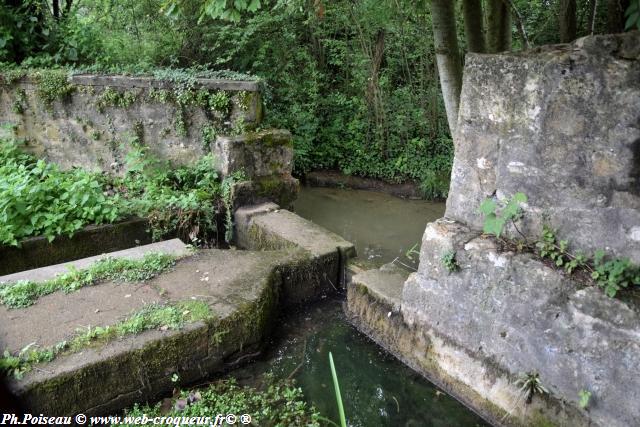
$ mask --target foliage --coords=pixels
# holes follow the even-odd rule
[[[68,73],[64,70],[39,70],[31,73],[31,77],[37,82],[37,88],[36,92],[38,96],[47,108],[51,109],[54,101],[59,99],[63,99],[71,93],[76,88],[68,82]]]
[[[448,251],[442,256],[441,260],[445,268],[450,272],[455,272],[459,270],[460,268],[458,264],[456,259],[456,255],[455,251],[451,250],[453,251]]]
[[[640,31],[640,0],[631,0],[628,8],[625,13],[625,19],[626,17],[625,25],[625,29],[628,30],[633,29],[635,26]]]
[[[62,341],[51,347],[39,348],[32,344],[24,348],[16,355],[12,355],[5,349],[4,356],[0,360],[0,372],[4,372],[8,376],[19,379],[35,365],[42,362],[50,362],[63,353],[77,352],[90,345],[98,343],[104,343],[133,334],[138,334],[148,330],[160,328],[167,329],[179,329],[187,323],[191,323],[209,318],[212,314],[208,305],[201,301],[191,300],[178,302],[172,305],[149,304],[126,319],[111,326],[104,326],[88,327],[77,331],[75,336],[68,341]]]
[[[526,402],[527,404],[531,403],[533,396],[537,394],[540,395],[544,394],[548,394],[548,390],[544,387],[537,372],[528,372],[516,380],[516,385],[521,386],[520,390],[526,397]]]
[[[605,260],[606,253],[602,250],[597,250],[591,259],[579,251],[574,254],[568,251],[569,241],[563,240],[558,242],[555,231],[545,224],[543,228],[542,237],[536,244],[540,257],[551,259],[557,267],[562,267],[569,275],[576,270],[586,270],[595,281],[597,285],[603,288],[607,296],[614,297],[622,289],[640,285],[640,266],[635,265],[628,259],[617,258]]]
[[[527,196],[523,193],[517,192],[508,200],[498,202],[491,198],[484,200],[480,205],[479,210],[484,216],[483,233],[492,234],[499,238],[504,230],[505,225],[509,222],[515,225],[515,221],[521,218],[522,215],[521,204],[527,202]]]
[[[572,254],[567,251],[568,245],[568,241],[562,240],[558,242],[554,230],[546,224],[544,223],[541,240],[536,243],[539,253],[542,258],[548,258],[552,260],[557,267],[563,267],[567,273],[571,274],[576,268],[584,268],[587,264],[587,258],[583,253]]]
[[[114,181],[114,188],[118,191],[127,191],[123,196],[123,204],[128,211],[149,219],[156,239],[175,231],[183,238],[195,244],[217,241],[217,215],[224,211],[227,225],[226,237],[228,242],[232,235],[230,188],[233,183],[244,178],[240,172],[225,178],[221,183],[214,168],[212,154],[201,157],[194,166],[170,169],[166,162],[159,161],[150,154],[147,146],[135,145],[128,154],[126,160],[128,172],[124,179]]]
[[[72,235],[87,225],[113,222],[127,215],[136,215],[148,219],[155,239],[174,233],[193,244],[207,245],[221,241],[218,237],[218,217],[224,214],[227,226],[226,241],[232,238],[231,203],[231,188],[233,183],[245,179],[241,171],[221,180],[215,171],[212,155],[203,156],[194,165],[175,167],[157,159],[135,137],[126,158],[127,174],[123,177],[108,177],[78,169],[62,171],[56,166],[21,152],[14,140],[0,140],[0,237],[0,243],[17,246],[24,237],[44,235],[51,241],[58,235]]]
[[[174,265],[175,257],[158,253],[149,253],[139,260],[116,258],[102,258],[86,269],[78,270],[71,267],[68,272],[43,282],[37,282],[25,280],[0,285],[0,302],[10,308],[18,308],[30,306],[39,298],[57,291],[62,291],[66,293],[72,292],[86,286],[91,286],[100,281],[109,280],[127,282],[138,282],[150,279]]]
[[[579,391],[578,396],[579,394],[579,404],[580,408],[585,409],[588,407],[590,399],[592,395],[593,394],[589,391],[583,389]]]
[[[593,262],[594,266],[594,270],[592,273],[592,277],[600,287],[604,288],[605,293],[610,297],[615,297],[618,291],[624,288],[628,288],[632,285],[640,286],[640,266],[632,264],[629,259],[620,259],[620,258],[605,260],[605,255],[604,251],[600,250],[595,253]]]
[[[215,418],[215,414],[249,414],[252,420],[251,425],[278,426],[301,426],[316,427],[320,426],[321,417],[315,408],[309,406],[305,403],[301,388],[295,387],[294,382],[287,380],[276,380],[269,375],[265,377],[265,384],[262,389],[239,386],[234,379],[217,381],[206,387],[196,390],[181,390],[174,400],[171,408],[168,412],[162,410],[162,402],[152,406],[142,406],[136,405],[130,410],[126,411],[125,416],[134,417],[146,415],[151,418],[158,416],[177,417],[210,417]]]
[[[116,221],[121,215],[118,198],[104,196],[101,176],[79,169],[61,171],[57,166],[21,153],[14,140],[0,139],[0,216],[0,243],[17,246],[20,240],[28,236],[43,235],[51,241],[58,235],[71,235],[88,224],[98,224]]]
[[[339,385],[338,379],[331,351],[329,353],[329,359],[332,377],[334,388],[338,409],[340,419],[340,423],[341,427],[345,427],[347,426],[345,414],[341,395]]]

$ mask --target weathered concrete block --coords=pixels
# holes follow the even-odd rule
[[[581,285],[555,268],[549,267],[532,255],[501,252],[491,239],[477,237],[461,224],[439,221],[427,227],[422,245],[420,271],[409,278],[404,287],[401,310],[404,321],[409,327],[418,329],[432,343],[432,357],[436,370],[445,374],[504,411],[511,411],[516,420],[533,422],[533,415],[564,425],[584,425],[589,422],[603,426],[626,426],[640,424],[640,407],[634,404],[640,397],[640,377],[634,374],[640,361],[640,314],[634,304],[606,297],[600,289]],[[539,372],[541,380],[551,393],[549,397],[538,401],[532,408],[522,403],[516,404],[519,393],[514,381],[517,376],[530,371]],[[453,249],[461,271],[452,274],[437,266],[444,252]],[[593,394],[587,411],[577,408],[580,390],[588,390]]]
[[[345,285],[345,270],[347,261],[356,255],[354,246],[339,236],[272,203],[238,209],[235,214],[236,237],[238,246],[243,249],[260,250],[298,249],[302,252],[292,254],[293,258],[282,270],[283,282],[283,299],[286,303],[295,304],[334,292]]]
[[[241,170],[251,179],[291,174],[293,165],[293,146],[291,134],[286,130],[271,129],[258,132],[252,132],[237,136],[218,136],[212,149],[216,157],[218,171],[225,176]]]
[[[539,237],[543,220],[558,229],[559,236],[570,241],[574,248],[589,251],[602,248],[640,263],[640,33],[636,31],[623,34],[582,38],[570,45],[557,45],[532,51],[491,55],[469,54],[466,58],[457,132],[455,136],[455,157],[446,215],[480,230],[483,218],[476,210],[485,197],[505,198],[522,191],[529,197],[522,231],[530,237]]]

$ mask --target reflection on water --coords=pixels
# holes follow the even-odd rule
[[[300,313],[295,313],[283,318],[277,326],[270,350],[262,359],[233,374],[243,383],[257,383],[265,372],[271,371],[279,378],[295,378],[309,402],[330,418],[337,421],[338,416],[328,359],[329,350],[333,353],[349,425],[366,427],[375,426],[408,426],[469,427],[486,425],[481,419],[461,404],[409,369],[351,326],[344,316],[340,300],[327,300]],[[402,255],[413,245],[421,240],[426,223],[442,216],[444,209],[444,203],[404,200],[382,194],[363,191],[319,188],[304,188],[295,206],[297,213],[341,235],[356,244],[360,258],[365,256],[378,265],[389,262]]]
[[[390,262],[399,256],[405,263],[404,253],[415,244],[420,242],[427,223],[443,216],[445,208],[444,202],[432,202],[420,200],[406,200],[380,193],[358,190],[323,188],[303,188],[295,204],[296,213],[338,234],[355,244],[360,259],[370,261],[378,265]]]

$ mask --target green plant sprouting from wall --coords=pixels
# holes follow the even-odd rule
[[[502,234],[506,225],[511,222],[515,227],[515,221],[521,218],[522,214],[521,204],[527,202],[527,196],[523,193],[517,193],[505,201],[497,201],[492,198],[489,198],[483,201],[478,210],[484,215],[484,220],[483,231],[488,234],[492,234],[499,238]]]
[[[148,280],[165,271],[175,264],[176,257],[159,253],[150,253],[138,260],[106,257],[99,260],[86,269],[79,269],[71,268],[65,273],[48,280],[40,282],[25,280],[3,284],[0,288],[0,303],[11,308],[20,308],[30,306],[43,296],[59,291],[67,293],[75,291],[86,286],[91,286],[101,281],[110,280],[122,282],[138,282]]]
[[[442,263],[447,270],[451,273],[459,271],[460,267],[456,259],[456,255],[455,251],[451,250],[444,253],[441,259]]]
[[[506,242],[502,236],[506,224],[510,222],[523,239],[511,243],[520,251],[527,250],[534,252],[544,259],[549,259],[555,267],[563,269],[568,275],[578,271],[585,271],[604,292],[610,297],[615,297],[620,290],[640,285],[640,266],[634,264],[627,258],[609,258],[604,250],[596,250],[592,257],[587,256],[584,252],[580,251],[573,253],[569,251],[569,241],[558,239],[555,231],[549,224],[543,224],[541,236],[532,244],[527,241],[524,235],[517,227],[516,221],[522,218],[523,214],[520,204],[527,202],[527,197],[522,193],[517,193],[499,206],[493,199],[487,199],[481,204],[479,211],[485,215],[483,231],[496,237]]]
[[[53,106],[53,102],[60,99],[64,99],[68,96],[75,90],[75,86],[69,83],[68,74],[67,70],[37,70],[29,73],[28,76],[36,82],[37,86],[36,93],[47,109],[51,110]]]
[[[63,341],[49,347],[39,348],[34,345],[30,345],[19,351],[17,355],[13,355],[7,350],[0,359],[0,372],[4,372],[8,376],[19,379],[35,365],[39,363],[50,362],[61,354],[77,352],[93,344],[105,343],[118,338],[141,333],[148,330],[160,328],[167,329],[180,329],[186,324],[211,318],[213,314],[210,308],[206,303],[196,300],[189,300],[166,305],[156,304],[150,304],[123,320],[111,326],[90,326],[78,330],[75,336],[68,341]]]
[[[531,404],[534,395],[539,395],[548,394],[548,390],[543,385],[537,372],[528,372],[516,380],[516,385],[520,386],[520,392],[524,395],[526,404]]]
[[[138,96],[137,93],[131,90],[120,91],[110,87],[106,87],[98,96],[96,100],[96,108],[99,112],[103,113],[107,107],[115,107],[125,109],[129,108],[136,100]]]

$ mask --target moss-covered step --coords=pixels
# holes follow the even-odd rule
[[[272,203],[265,204],[238,209],[235,214],[236,238],[238,246],[245,249],[266,251],[290,248],[298,248],[302,250],[301,255],[286,267],[288,271],[284,271],[283,302],[296,304],[321,295],[330,293],[345,286],[345,268],[348,260],[356,256],[355,246],[341,237],[299,216]]]
[[[234,365],[260,349],[276,316],[283,272],[288,262],[305,257],[299,249],[286,251],[255,252],[226,250],[204,250],[177,261],[171,269],[145,282],[135,283],[104,282],[79,288],[69,293],[55,292],[41,297],[34,304],[24,308],[0,307],[0,351],[5,354],[3,365],[10,377],[10,388],[31,412],[55,415],[80,413],[95,414],[112,413],[136,402],[152,400],[170,392],[176,383],[189,384]]]

